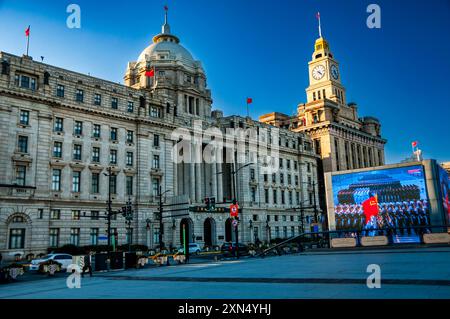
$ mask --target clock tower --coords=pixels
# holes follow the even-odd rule
[[[321,35],[315,42],[315,49],[312,55],[312,60],[308,63],[309,69],[309,86],[306,90],[307,96],[307,102],[312,102],[314,101],[328,99],[333,101],[340,105],[345,105],[346,101],[345,94],[345,89],[341,83],[341,80],[339,68],[339,63],[334,58],[327,41]]]

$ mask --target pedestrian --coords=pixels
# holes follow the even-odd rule
[[[91,255],[89,255],[84,257],[84,264],[81,275],[84,277],[84,274],[87,270],[91,278],[92,276],[92,272],[91,259]]]

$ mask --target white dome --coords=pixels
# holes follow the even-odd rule
[[[152,44],[142,51],[138,58],[138,62],[146,62],[150,57],[165,53],[169,55],[166,59],[173,60],[177,60],[182,62],[182,63],[191,67],[195,67],[195,62],[192,56],[188,50],[178,43],[169,41],[164,41],[164,40]]]

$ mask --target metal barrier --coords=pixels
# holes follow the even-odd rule
[[[315,232],[306,232],[296,236],[287,239],[275,245],[264,250],[256,256],[263,257],[269,253],[274,252],[281,256],[282,252],[282,248],[287,245],[293,243],[297,243],[301,245],[308,243],[315,245],[319,248],[327,248],[331,247],[331,240],[338,238],[354,238],[356,242],[355,247],[362,246],[361,239],[364,238],[378,236],[388,236],[388,245],[400,244],[404,242],[392,240],[394,236],[403,236],[405,239],[409,235],[417,236],[420,240],[417,244],[423,243],[423,235],[435,233],[447,233],[450,229],[450,225],[439,225],[435,226],[424,226],[394,227],[365,229],[350,229]]]

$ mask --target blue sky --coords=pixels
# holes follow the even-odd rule
[[[245,100],[248,95],[254,99],[249,112],[253,118],[274,110],[293,115],[298,103],[305,102],[305,89],[308,85],[307,63],[311,58],[314,42],[318,35],[315,13],[321,11],[323,35],[329,42],[335,57],[340,63],[342,80],[347,90],[347,100],[358,103],[360,116],[371,115],[381,119],[383,136],[388,139],[386,158],[389,163],[397,162],[410,154],[412,141],[417,140],[426,158],[435,158],[441,161],[450,160],[450,130],[448,122],[450,115],[450,59],[450,0],[417,1],[307,0],[166,0],[116,2],[108,1],[36,1],[0,0],[0,50],[20,55],[25,52],[26,40],[24,33],[25,27],[31,24],[30,55],[39,60],[43,55],[46,63],[121,83],[128,60],[133,62],[161,28],[164,4],[169,5],[169,21],[173,33],[180,37],[181,43],[204,65],[214,100],[213,107],[223,109],[226,114],[246,114]],[[81,6],[81,29],[66,28],[66,8],[71,2]],[[366,27],[367,7],[372,2],[381,6],[381,29],[370,29]]]

